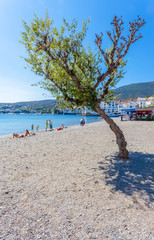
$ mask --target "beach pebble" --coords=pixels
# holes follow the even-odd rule
[[[13,139],[9,137],[4,137],[0,142],[1,155],[0,158],[0,175],[1,185],[0,214],[1,221],[0,232],[1,232],[0,239],[7,240],[29,240],[33,239],[50,240],[86,240],[90,239],[105,240],[153,240],[153,191],[152,180],[154,157],[154,150],[152,142],[154,142],[154,126],[153,122],[136,122],[130,121],[121,123],[120,119],[116,119],[117,124],[120,126],[125,135],[130,153],[130,158],[127,162],[117,158],[118,147],[113,133],[104,121],[97,123],[87,124],[83,129],[79,126],[69,127],[63,131],[39,132],[35,135],[27,138],[19,139]]]

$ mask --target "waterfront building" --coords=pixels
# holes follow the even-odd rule
[[[151,96],[151,97],[146,98],[142,98],[138,97],[137,100],[137,104],[139,108],[145,108],[150,106],[154,101],[154,97]]]
[[[119,106],[118,102],[114,101],[111,101],[108,103],[102,101],[100,104],[101,110],[102,108],[105,112],[106,113],[118,113],[119,111]]]
[[[125,108],[128,109],[135,108],[136,106],[136,102],[131,100],[132,101],[110,101],[109,103],[103,102],[100,103],[100,107],[105,110],[106,113],[121,113],[123,108],[124,110]]]

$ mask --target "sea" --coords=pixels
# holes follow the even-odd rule
[[[39,130],[41,130],[45,129],[45,124],[46,120],[51,120],[52,122],[53,128],[55,128],[60,127],[62,123],[65,127],[69,126],[78,125],[80,124],[80,120],[83,116],[73,115],[60,115],[40,114],[0,114],[0,135],[6,135],[16,133],[23,133],[27,128],[30,132],[31,130],[31,125],[34,124],[34,130],[36,130],[36,126],[39,125]],[[97,117],[99,116],[84,116],[86,124],[92,123],[100,121],[101,120]]]

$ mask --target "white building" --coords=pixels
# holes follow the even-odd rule
[[[141,98],[139,96],[137,99],[137,103],[139,108],[144,108],[149,106],[153,103],[154,99],[154,97],[145,98]]]
[[[136,106],[136,102],[134,101],[122,101],[124,102],[118,101],[110,101],[109,103],[101,102],[100,107],[105,110],[106,113],[120,113],[121,111],[121,109],[128,108],[135,108]]]
[[[136,108],[136,102],[135,101],[132,101],[128,102],[128,108]]]
[[[107,103],[102,101],[100,104],[100,108],[106,111],[104,112],[108,114],[115,113],[121,113],[121,110],[124,109],[135,109],[137,107],[142,108],[150,106],[153,102],[154,104],[154,97],[150,97],[148,98],[139,98],[135,101],[132,100],[128,101],[110,101]],[[98,115],[97,113],[87,108],[86,107],[82,114],[89,115]]]
[[[146,107],[146,102],[145,98],[142,98],[138,97],[137,99],[137,103],[139,108],[143,108]]]
[[[100,108],[104,110],[105,110],[106,113],[110,113],[119,112],[119,106],[118,102],[112,101],[108,102],[110,103],[102,102],[100,104]]]

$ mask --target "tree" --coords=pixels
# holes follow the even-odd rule
[[[119,148],[119,158],[128,159],[128,151],[126,147],[127,144],[123,133],[113,120],[105,114],[104,110],[100,108],[100,101],[106,101],[112,98],[114,93],[112,88],[123,75],[123,68],[125,64],[124,58],[129,50],[131,44],[135,42],[143,36],[141,34],[137,35],[138,30],[145,24],[145,20],[142,20],[139,16],[136,20],[129,23],[129,34],[126,36],[122,35],[124,23],[122,19],[115,16],[111,24],[113,27],[112,34],[109,30],[107,34],[112,43],[112,47],[104,52],[102,45],[102,32],[100,36],[96,35],[95,43],[98,48],[97,52],[92,51],[90,47],[84,48],[84,41],[88,29],[87,27],[89,20],[83,21],[82,30],[78,32],[77,28],[78,22],[74,18],[71,24],[67,23],[64,18],[64,24],[59,30],[53,26],[53,21],[46,15],[45,20],[36,16],[31,23],[29,27],[26,22],[23,22],[24,26],[24,32],[22,32],[22,39],[21,43],[25,46],[28,56],[25,60],[31,68],[32,71],[43,78],[39,83],[44,88],[48,90],[55,95],[61,107],[80,107],[86,106],[97,112],[109,125],[111,129],[115,134],[117,143]],[[103,71],[100,65],[104,65]]]

